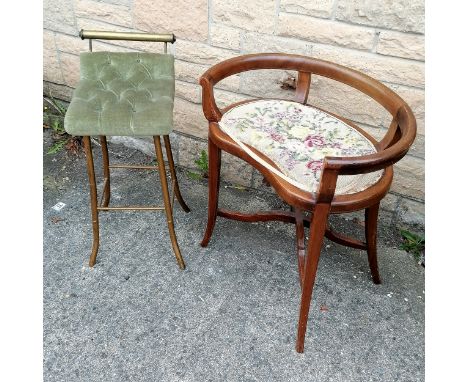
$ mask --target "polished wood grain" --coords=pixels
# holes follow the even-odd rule
[[[208,139],[209,172],[209,185],[208,202],[209,200],[208,209],[208,218],[204,238],[202,239],[201,246],[206,248],[213,232],[218,212],[218,199],[220,180],[221,151],[214,142]]]
[[[308,103],[307,102],[309,93],[311,78],[311,73],[309,72],[305,72],[299,71],[298,74],[298,79],[296,84],[295,101],[304,104]]]
[[[297,352],[303,352],[310,303],[324,237],[346,246],[366,250],[374,283],[380,283],[377,258],[377,226],[379,203],[389,190],[393,179],[393,164],[406,155],[416,136],[416,123],[412,111],[402,98],[380,82],[360,72],[331,62],[303,56],[275,53],[266,53],[240,56],[221,62],[207,70],[200,78],[203,112],[208,122],[209,158],[209,176],[208,217],[206,229],[201,245],[207,246],[213,233],[216,216],[248,222],[269,221],[275,220],[295,224],[296,229],[299,278],[302,289],[296,345]],[[388,111],[393,119],[385,136],[379,141],[347,119],[325,110],[353,127],[370,140],[376,148],[376,153],[357,157],[324,157],[321,176],[317,192],[311,193],[295,187],[254,159],[221,130],[218,123],[225,112],[238,105],[253,100],[246,100],[220,109],[215,101],[214,86],[227,77],[248,71],[262,69],[280,69],[297,71],[296,91],[294,100],[302,104],[307,104],[312,76],[317,75],[341,82],[369,96]],[[292,211],[261,211],[254,213],[242,213],[218,208],[221,155],[223,150],[242,159],[260,171],[279,196],[292,207]],[[365,243],[329,229],[327,221],[330,214],[343,213],[365,209]],[[362,174],[382,170],[384,175],[375,184],[360,192],[343,195],[335,195],[337,176]],[[268,157],[251,148],[258,155],[270,165],[276,166]],[[309,241],[306,249],[304,228],[309,228]]]
[[[296,345],[296,351],[302,353],[304,349],[304,343],[308,317],[313,288],[319,261],[321,248],[326,227],[327,220],[330,209],[330,203],[318,203],[315,209],[313,218],[310,226],[309,241],[307,248],[307,254],[305,260],[302,282],[302,291],[299,315],[298,330]]]
[[[296,230],[296,243],[298,263],[299,277],[300,283],[302,288],[304,277],[305,255],[305,241],[304,218],[303,214],[301,210],[296,208],[294,210],[294,214]]]
[[[375,284],[380,284],[381,282],[378,268],[377,251],[377,226],[379,207],[379,203],[376,204],[365,209],[365,230],[366,242],[367,246],[366,248],[368,256],[368,260],[371,272],[372,278]]]

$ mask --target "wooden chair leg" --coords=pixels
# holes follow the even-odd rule
[[[90,191],[91,211],[92,216],[93,238],[93,242],[92,249],[89,261],[89,266],[91,267],[95,266],[97,254],[99,246],[99,225],[97,205],[97,191],[93,159],[91,143],[89,136],[84,136],[83,139],[84,145],[87,161],[87,169],[89,180]]]
[[[175,256],[178,263],[180,269],[185,269],[185,265],[178,244],[175,232],[173,220],[172,207],[171,205],[168,187],[165,167],[161,144],[159,135],[153,137],[158,164],[158,167],[162,191],[167,222],[171,241]]]
[[[101,207],[108,207],[110,199],[110,180],[109,159],[107,141],[106,136],[100,136],[100,141],[102,152],[103,172],[104,178],[103,199]]]
[[[295,218],[296,234],[296,238],[297,244],[296,242],[298,262],[299,276],[301,287],[303,282],[304,276],[305,249],[305,241],[304,224],[304,220],[302,211],[298,208],[294,208]]]
[[[214,143],[211,139],[208,139],[209,170],[208,210],[208,214],[207,225],[205,231],[205,233],[200,245],[203,247],[207,246],[213,232],[217,216],[218,206],[218,202],[220,179],[221,151]]]
[[[181,194],[178,183],[174,163],[173,157],[170,140],[168,135],[163,136],[165,146],[166,154],[170,170],[171,176],[172,181],[174,185],[174,192],[177,199],[182,208],[186,212],[190,212],[190,209],[185,202]]]
[[[380,284],[381,281],[378,268],[377,251],[377,227],[379,207],[379,203],[378,203],[370,207],[365,209],[365,232],[367,248],[368,260],[370,268],[373,281],[376,284]]]
[[[310,226],[310,234],[304,268],[304,273],[302,285],[302,292],[300,309],[298,327],[298,331],[296,343],[296,351],[300,353],[304,352],[304,343],[308,317],[310,306],[313,288],[320,256],[321,249],[326,228],[330,206],[329,204],[316,204]]]

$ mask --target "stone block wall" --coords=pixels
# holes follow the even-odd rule
[[[177,36],[177,42],[169,49],[176,57],[175,144],[179,166],[195,168],[194,161],[206,147],[207,125],[202,112],[198,77],[212,65],[222,60],[243,54],[262,52],[284,52],[317,57],[357,69],[383,82],[407,101],[415,113],[418,125],[418,136],[409,154],[395,166],[395,175],[391,193],[386,199],[384,208],[392,220],[410,224],[424,225],[424,67],[424,0],[320,0],[314,1],[286,0],[44,0],[43,60],[44,64],[44,91],[68,102],[79,77],[79,53],[88,50],[88,43],[77,37],[79,29],[134,31],[171,32]],[[312,81],[309,102],[351,119],[378,138],[383,136],[390,122],[388,113],[368,97],[334,81],[315,77]],[[216,95],[221,106],[244,99],[259,96],[291,98],[294,91],[283,85],[295,77],[297,73],[286,71],[258,71],[232,77],[223,81],[217,86]],[[224,179],[240,185],[257,188],[262,186],[262,176],[241,161],[226,155],[223,170]],[[121,41],[104,42],[94,41],[94,50],[133,51],[162,51],[162,44]],[[146,143],[130,139],[125,142],[144,150]]]

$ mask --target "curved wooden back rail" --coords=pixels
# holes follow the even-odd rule
[[[327,61],[303,56],[275,53],[266,53],[241,56],[221,62],[207,70],[200,78],[202,89],[202,105],[204,114],[209,123],[209,199],[207,227],[201,245],[206,247],[211,237],[217,216],[244,221],[259,221],[278,220],[296,224],[298,264],[302,293],[296,349],[299,353],[303,351],[306,326],[312,291],[324,236],[340,244],[367,250],[372,277],[375,283],[381,283],[378,271],[376,248],[376,232],[379,203],[390,188],[393,174],[392,165],[401,159],[408,151],[416,136],[416,123],[413,113],[405,101],[390,89],[371,77],[352,69]],[[307,104],[312,74],[326,77],[352,87],[370,97],[385,108],[392,116],[392,121],[385,136],[378,142],[351,122],[341,117],[337,116],[360,131],[374,143],[377,153],[356,157],[324,157],[318,191],[314,194],[305,192],[289,184],[275,175],[248,155],[226,134],[220,129],[218,123],[224,113],[218,108],[214,95],[214,85],[227,77],[247,71],[261,69],[280,69],[298,71],[294,101]],[[262,172],[276,190],[279,196],[294,208],[295,212],[261,212],[254,214],[246,214],[218,209],[219,173],[221,162],[221,150],[225,150],[245,160]],[[365,232],[366,242],[359,241],[334,232],[327,226],[329,213],[345,212],[365,208],[366,227]],[[382,170],[384,174],[376,184],[361,192],[347,195],[334,195],[338,176],[362,174]],[[304,243],[304,226],[310,227],[310,238],[306,254]],[[305,219],[303,213],[304,208],[313,213],[311,219]],[[232,105],[223,110],[229,110]]]

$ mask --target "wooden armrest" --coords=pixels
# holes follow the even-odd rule
[[[202,105],[204,114],[206,118],[209,122],[217,122],[222,118],[222,114],[217,105],[214,96],[213,81],[208,74],[204,73],[200,78],[199,82],[202,87]]]
[[[339,175],[352,175],[372,172],[380,170],[392,165],[401,159],[408,151],[416,136],[416,120],[411,110],[408,105],[404,104],[399,108],[389,131],[379,144],[382,150],[372,154],[356,157],[324,157],[324,170],[334,170],[338,171]]]

